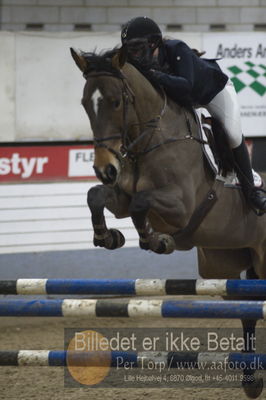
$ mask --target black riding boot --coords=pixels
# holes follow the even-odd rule
[[[242,186],[242,190],[249,205],[254,209],[255,209],[262,214],[266,212],[266,195],[264,191],[254,186],[254,182],[253,177],[251,165],[247,148],[245,144],[244,136],[241,143],[237,148],[233,149],[233,153],[236,166],[237,174],[239,180]]]

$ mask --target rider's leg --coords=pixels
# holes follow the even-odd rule
[[[247,148],[245,144],[244,136],[241,143],[237,148],[233,149],[233,153],[237,170],[237,174],[243,190],[244,194],[251,206],[257,209],[262,212],[266,212],[266,196],[261,190],[254,188],[253,174],[251,169],[249,156]]]
[[[228,138],[229,144],[232,149],[236,165],[237,173],[242,186],[245,197],[251,206],[263,212],[266,212],[266,196],[262,191],[254,187],[254,183],[251,165],[248,153],[242,133],[240,117],[240,113],[237,95],[234,88],[233,83],[229,80],[225,87],[206,107],[212,116],[218,119],[224,128]]]

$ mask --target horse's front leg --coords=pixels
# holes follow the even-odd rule
[[[178,190],[172,187],[155,190],[137,192],[133,197],[129,209],[132,220],[139,235],[139,244],[142,249],[151,250],[160,254],[168,254],[173,252],[176,248],[175,240],[171,234],[175,232],[184,223],[187,212],[183,202],[180,199],[182,198]]]
[[[93,187],[88,191],[87,200],[88,207],[90,208],[91,214],[91,218],[94,231],[94,237],[93,241],[95,246],[103,247],[110,250],[122,247],[125,243],[125,239],[122,233],[116,229],[107,229],[104,213],[105,207],[119,218],[129,217],[128,210],[129,200],[127,196],[117,188],[110,187],[103,185],[98,185]]]

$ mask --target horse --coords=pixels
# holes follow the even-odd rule
[[[219,176],[215,175],[207,163],[202,150],[203,141],[199,134],[198,122],[194,112],[187,107],[178,104],[167,97],[162,89],[156,87],[136,68],[126,61],[126,55],[122,48],[100,54],[78,52],[71,48],[72,57],[85,78],[82,104],[89,118],[94,136],[95,154],[94,167],[96,175],[102,183],[91,188],[88,193],[87,202],[90,209],[94,235],[94,245],[110,249],[114,249],[124,246],[125,238],[119,230],[107,228],[104,213],[105,207],[118,218],[131,217],[139,237],[140,248],[162,254],[168,254],[176,250],[187,250],[197,247],[199,275],[204,279],[239,279],[242,272],[247,271],[247,278],[266,279],[266,216],[258,216],[251,210],[244,197],[241,189],[227,187]],[[261,379],[256,380],[250,371],[245,371],[245,375],[252,375],[254,379],[243,385],[248,396],[255,398],[262,392],[263,383]],[[244,337],[255,330],[256,321],[243,320]]]

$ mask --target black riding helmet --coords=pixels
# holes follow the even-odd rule
[[[122,28],[121,35],[121,40],[123,47],[125,47],[127,51],[127,60],[137,68],[141,70],[145,69],[149,70],[153,61],[153,54],[155,49],[161,44],[162,40],[162,35],[161,31],[159,27],[154,21],[147,17],[137,17],[127,22]]]
[[[121,36],[121,41],[123,45],[126,45],[130,40],[140,38],[146,38],[149,42],[154,44],[154,48],[158,46],[162,39],[162,34],[160,29],[158,25],[151,19],[145,16],[143,17],[137,17],[130,20],[122,27]]]

